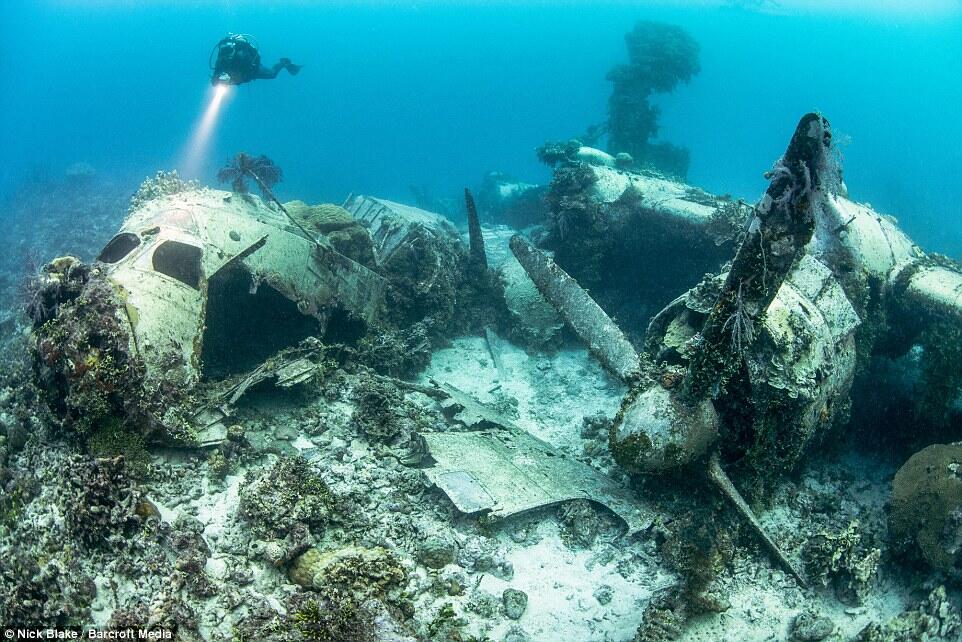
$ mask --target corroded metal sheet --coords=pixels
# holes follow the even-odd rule
[[[346,203],[345,208],[360,222],[368,228],[375,246],[375,252],[381,265],[388,263],[397,251],[409,243],[419,231],[425,231],[439,239],[444,239],[454,242],[460,242],[457,230],[451,222],[439,214],[384,199],[367,196],[358,196]]]
[[[431,379],[431,383],[442,390],[446,397],[440,404],[443,414],[451,420],[472,429],[502,427],[520,430],[510,419],[497,411],[479,402],[468,394],[451,385]]]
[[[585,499],[604,505],[625,522],[629,535],[647,529],[653,521],[653,512],[623,487],[597,470],[567,456],[546,443],[516,427],[497,427],[478,431],[421,433],[428,450],[437,464],[424,470],[429,480],[445,492],[459,510],[467,514],[485,511],[492,517],[501,518],[570,500]]]

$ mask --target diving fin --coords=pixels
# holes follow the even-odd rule
[[[280,61],[291,75],[296,75],[301,69],[303,65],[297,65],[291,62],[290,58],[281,58]]]

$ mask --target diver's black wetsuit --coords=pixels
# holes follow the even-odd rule
[[[262,64],[258,66],[258,70],[254,78],[257,79],[272,79],[276,77],[280,70],[286,68],[290,70],[291,67],[298,67],[292,64],[288,58],[281,58],[279,62],[274,65],[270,69],[262,65]],[[297,73],[294,71],[290,73]]]
[[[242,84],[257,79],[274,79],[281,69],[286,69],[293,75],[298,73],[300,66],[294,64],[287,58],[281,58],[279,62],[269,68],[261,64],[260,54],[254,46],[242,35],[231,35],[221,40],[217,45],[217,58],[215,63],[211,80],[211,84]]]

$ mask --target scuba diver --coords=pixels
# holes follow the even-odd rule
[[[292,75],[296,75],[300,70],[302,66],[293,64],[288,58],[281,58],[278,63],[269,68],[262,65],[260,55],[255,44],[251,42],[251,37],[240,34],[230,34],[218,42],[211,54],[212,60],[216,49],[216,60],[212,66],[213,72],[211,80],[211,85],[224,84],[237,85],[249,82],[256,79],[274,79],[281,69],[286,69]]]

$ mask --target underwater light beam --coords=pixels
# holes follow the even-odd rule
[[[207,155],[214,130],[226,99],[232,92],[232,86],[225,84],[217,84],[212,89],[209,103],[200,120],[194,129],[184,154],[184,159],[181,165],[183,174],[188,177],[198,177]]]

